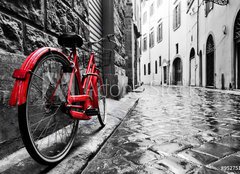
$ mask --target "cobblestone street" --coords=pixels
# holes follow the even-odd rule
[[[200,88],[178,87],[157,87],[145,86],[145,92],[135,94],[141,96],[138,105],[114,133],[95,158],[91,161],[83,172],[87,174],[102,173],[124,173],[128,174],[143,173],[170,174],[174,173],[179,174],[190,173],[209,174],[234,173],[240,173],[240,109],[239,111],[240,96],[222,91]]]

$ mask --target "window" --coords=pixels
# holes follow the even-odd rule
[[[147,21],[147,12],[144,12],[143,17],[143,23],[144,25]]]
[[[158,7],[162,4],[162,0],[157,0],[157,7]]]
[[[151,31],[149,38],[149,45],[151,48],[154,47],[154,31]]]
[[[144,64],[144,75],[146,75],[146,64]]]
[[[161,22],[158,26],[157,31],[157,41],[158,43],[162,41],[163,37],[162,33],[163,33],[162,29],[163,30],[162,24]]]
[[[207,1],[205,4],[205,16],[207,17],[210,12],[213,8],[213,4],[215,3]]]
[[[151,17],[154,13],[154,3],[152,3],[150,7],[150,15]]]
[[[187,0],[187,13],[189,11],[194,1],[195,0]]]
[[[143,51],[146,51],[147,49],[147,37],[145,36],[143,40]]]
[[[148,75],[152,74],[151,73],[151,66],[149,62],[148,64]]]
[[[179,52],[179,44],[177,42],[176,47],[176,54],[180,53]]]
[[[159,56],[159,66],[161,66],[161,56]]]
[[[158,72],[158,67],[157,69],[158,65],[156,60],[155,62],[155,74],[159,73]]]
[[[181,23],[181,3],[180,3],[174,8],[173,15],[173,27],[174,31],[178,29],[180,27]]]

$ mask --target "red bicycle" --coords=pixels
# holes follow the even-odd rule
[[[57,163],[65,157],[69,151],[74,141],[78,127],[79,120],[89,120],[92,116],[96,116],[103,127],[106,123],[106,95],[101,74],[95,63],[94,52],[91,52],[87,68],[85,74],[81,75],[79,67],[77,48],[83,46],[83,41],[81,36],[71,33],[61,35],[58,39],[58,43],[62,46],[71,48],[71,54],[67,57],[56,48],[44,47],[39,49],[30,54],[20,68],[14,71],[13,76],[16,80],[12,92],[9,104],[12,106],[18,105],[18,114],[19,126],[22,138],[27,150],[33,159],[42,164],[50,164]],[[110,40],[111,35],[89,44],[94,44],[102,41],[106,39]]]

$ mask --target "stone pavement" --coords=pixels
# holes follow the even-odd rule
[[[215,90],[210,90],[202,88],[178,87],[161,87],[145,86],[146,90],[141,95],[138,105],[119,127],[97,155],[88,165],[82,173],[85,174],[116,174],[120,173],[127,174],[143,174],[147,173],[160,174],[211,174],[240,173],[240,96],[233,93]]]
[[[75,173],[82,170],[87,164],[90,159],[92,159],[102,146],[107,140],[122,121],[130,112],[136,105],[138,101],[138,99],[135,93],[130,93],[123,98],[119,101],[107,99],[107,124],[104,128],[100,129],[100,124],[96,117],[89,121],[80,121],[80,124],[76,139],[70,153],[62,162],[55,166],[47,166],[41,165],[35,162],[29,155],[24,148],[8,156],[0,161],[0,173],[9,174],[27,174],[50,173],[56,174],[59,173],[65,173],[69,174],[71,173]]]

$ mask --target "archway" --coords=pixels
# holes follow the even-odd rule
[[[235,52],[234,50],[235,55],[234,66],[234,87],[238,89],[240,89],[240,11],[239,11],[236,18],[234,28],[234,44]]]
[[[195,51],[193,47],[190,52],[190,73],[189,71],[190,75],[190,79],[189,77],[190,81],[190,86],[195,86],[196,84],[196,64]]]
[[[214,60],[215,54],[215,48],[213,39],[212,35],[209,35],[208,40],[207,38],[206,51],[206,86],[209,87],[214,87],[215,85],[214,81],[215,67],[214,69],[215,64]]]
[[[176,58],[173,63],[173,84],[176,85],[182,85],[182,62],[180,58]]]

